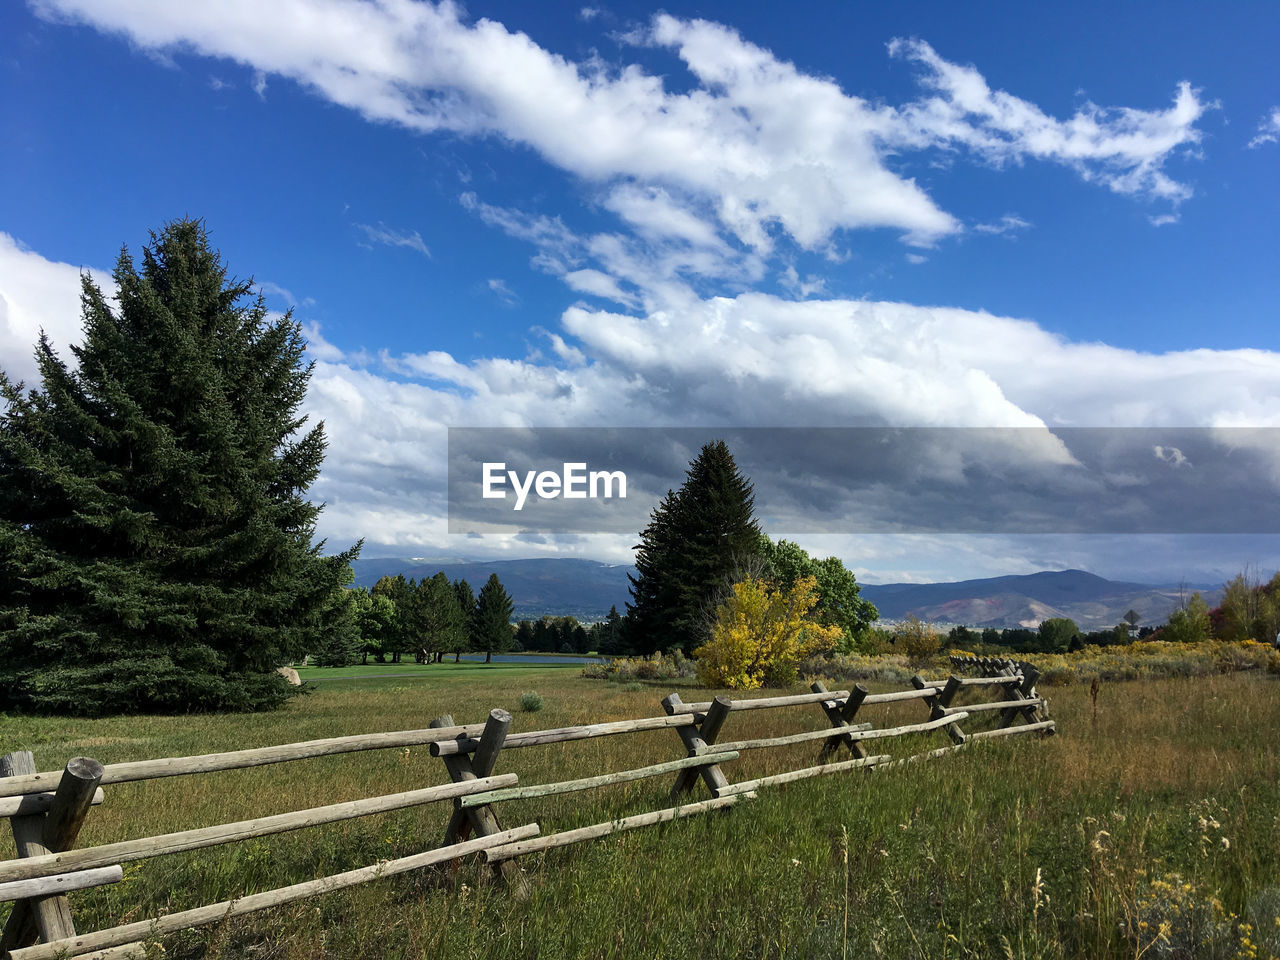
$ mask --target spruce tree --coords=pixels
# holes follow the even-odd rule
[[[469,582],[464,579],[459,579],[453,582],[453,587],[465,619],[467,632],[466,647],[470,650],[478,650],[483,649],[481,644],[478,617],[478,605],[476,596]]]
[[[318,508],[305,497],[326,450],[322,424],[306,428],[300,411],[311,374],[299,326],[290,315],[273,319],[247,282],[232,280],[199,221],[179,220],[165,226],[142,251],[141,268],[122,250],[113,275],[118,289],[115,309],[89,277],[82,280],[83,339],[69,366],[42,336],[35,350],[42,383],[30,391],[0,375],[0,709],[76,713],[256,709],[277,705],[293,692],[274,668],[333,642],[332,630],[350,628],[334,600],[358,548],[327,558],[313,539]]]
[[[432,652],[436,662],[440,662],[445,653],[451,652],[458,656],[466,647],[468,635],[468,620],[460,604],[454,586],[442,571],[420,581],[415,592],[426,649]]]
[[[736,569],[758,550],[760,532],[753,516],[753,486],[740,472],[726,444],[719,440],[706,444],[689,467],[685,483],[677,493],[669,491],[654,511],[637,547],[637,576],[630,577],[633,603],[627,605],[629,641],[645,653],[675,647],[689,650],[703,641],[708,617],[707,607]]]
[[[514,608],[512,601],[495,572],[488,579],[481,589],[476,610],[477,649],[486,651],[486,663],[490,662],[494,651],[502,651],[510,648],[513,638],[510,621]]]

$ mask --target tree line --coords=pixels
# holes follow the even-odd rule
[[[372,655],[377,662],[401,663],[403,654],[410,653],[418,663],[439,662],[450,653],[458,660],[463,652],[484,652],[489,663],[493,653],[510,649],[513,637],[510,623],[513,603],[497,575],[492,573],[477,595],[465,578],[450,582],[443,572],[414,581],[401,575],[381,577],[371,589],[359,587],[349,593],[353,631],[348,641],[319,650],[315,659],[319,666],[345,666],[359,659],[365,664]]]

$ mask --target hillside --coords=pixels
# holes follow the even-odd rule
[[[912,614],[925,621],[1005,628],[1038,626],[1043,619],[1068,616],[1084,629],[1099,629],[1115,625],[1130,608],[1139,614],[1141,625],[1159,625],[1179,603],[1180,588],[1110,580],[1077,569],[943,583],[863,585],[861,594],[876,604],[883,620],[896,620]],[[1200,589],[1211,606],[1218,601],[1220,589],[1188,587],[1183,590]]]

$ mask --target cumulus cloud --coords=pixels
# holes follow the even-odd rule
[[[1067,340],[1028,321],[965,310],[839,299],[795,301],[755,292],[695,300],[689,313],[631,315],[577,304],[564,312],[558,330],[538,332],[550,347],[549,357],[458,359],[444,351],[410,354],[345,352],[308,326],[315,369],[306,412],[326,423],[331,449],[313,494],[328,504],[320,531],[337,543],[359,538],[408,552],[458,552],[447,532],[445,439],[450,426],[704,426],[710,431],[746,426],[1212,426],[1280,426],[1280,353],[1260,350],[1195,350],[1156,354]],[[28,348],[42,323],[64,349],[78,334],[78,266],[49,261],[0,234],[0,304],[4,304],[5,363],[14,339]],[[500,536],[467,544],[475,555],[578,553],[626,561],[631,539],[547,537],[542,544]],[[900,548],[885,540],[879,553],[892,571]],[[1034,453],[1055,463],[1055,449],[1038,445]]]
[[[237,61],[251,70],[260,96],[270,75],[286,77],[370,119],[419,131],[498,136],[530,147],[551,164],[609,191],[606,205],[637,227],[703,243],[710,228],[752,251],[768,255],[782,236],[806,249],[821,250],[837,230],[887,227],[919,246],[960,231],[961,224],[894,164],[903,152],[965,149],[981,161],[999,165],[1033,158],[1061,163],[1121,194],[1179,202],[1192,190],[1166,173],[1166,163],[1200,141],[1196,124],[1208,106],[1188,83],[1178,87],[1172,107],[1162,110],[1087,105],[1063,121],[1008,92],[991,90],[977,68],[949,62],[923,41],[893,41],[890,52],[918,63],[926,95],[897,107],[849,95],[830,79],[809,74],[720,24],[659,15],[628,36],[632,42],[672,50],[695,83],[680,93],[635,63],[613,67],[594,57],[575,62],[490,19],[468,21],[455,3],[340,0],[229,0],[216,4],[175,4],[160,0],[33,0],[38,12],[124,35],[144,50],[168,55],[180,50]]]
[[[336,358],[318,364],[310,409],[328,424],[333,452],[316,490],[331,505],[324,527],[336,537],[367,536],[377,542],[417,549],[457,550],[447,536],[444,444],[448,426],[703,426],[710,432],[746,425],[1147,426],[1280,425],[1280,354],[1253,350],[1144,353],[1064,340],[1030,322],[972,311],[846,300],[791,301],[754,293],[704,300],[695,316],[632,316],[575,305],[564,313],[560,332],[548,333],[554,358],[490,358],[464,363],[440,352],[363,364]],[[524,542],[525,553],[594,551],[614,559],[626,552],[598,537],[584,543],[551,536],[536,548]],[[516,550],[509,536],[469,544],[484,551]],[[410,501],[420,510],[411,520],[403,508]],[[990,560],[981,569],[1010,570]],[[886,563],[898,554],[885,542]],[[1079,555],[1079,543],[1059,555]],[[988,344],[1007,344],[997,355]],[[1010,539],[1001,548],[1017,552]]]
[[[114,293],[114,284],[108,271],[51,261],[24,246],[20,241],[6,233],[0,231],[0,367],[11,379],[38,383],[38,373],[34,359],[34,347],[42,330],[65,359],[72,360],[67,348],[80,338],[80,277],[86,271],[107,295]]]
[[[1259,121],[1256,135],[1247,143],[1248,148],[1255,148],[1268,143],[1274,143],[1280,140],[1280,106],[1272,108],[1271,112]]]

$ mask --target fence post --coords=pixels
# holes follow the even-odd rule
[[[860,684],[855,684],[851,689],[848,697],[841,707],[836,700],[821,701],[820,704],[834,728],[848,727],[869,692],[867,688]],[[825,741],[819,755],[819,762],[824,763],[840,748],[841,744],[847,745],[853,758],[864,759],[868,754],[860,742],[852,739],[846,735],[835,735]],[[816,681],[811,684],[811,692],[818,693],[829,692],[823,681]]]
[[[478,779],[487,776],[491,773],[512,721],[510,713],[500,708],[491,710],[474,757],[463,752],[442,758],[450,777],[456,782]],[[455,800],[455,808],[446,831],[444,845],[452,845],[464,839],[469,832],[474,832],[479,838],[502,832],[502,828],[491,806],[487,805],[462,809],[460,801]],[[528,885],[516,861],[512,859],[503,861],[493,867],[511,887],[514,894],[522,899],[529,894]],[[448,714],[433,719],[429,725],[433,728],[453,726],[453,718]],[[483,773],[478,772],[481,764],[488,766]]]
[[[687,726],[676,727],[689,757],[705,754],[716,739],[731,708],[731,700],[722,696],[716,696],[699,726],[696,722]],[[720,791],[728,787],[729,783],[717,763],[680,771],[669,795],[673,798],[691,790],[698,776],[702,777],[713,797],[720,797]],[[672,693],[661,702],[667,715],[673,715],[677,706],[683,702],[677,693]]]
[[[1021,684],[1010,684],[1006,686],[1006,699],[1013,703],[1029,699],[1034,692],[1034,685],[1039,676],[1039,672],[1029,664],[1022,664],[1024,671]],[[1034,704],[1022,707],[1015,707],[1001,711],[1001,717],[998,723],[998,728],[1010,727],[1017,716],[1021,715],[1026,723],[1033,723],[1039,721],[1038,710]],[[1013,667],[1008,667],[1003,673],[1009,676],[1018,676]],[[1054,732],[1051,727],[1046,733]]]
[[[962,685],[959,677],[953,674],[949,678],[944,688],[940,693],[924,697],[926,706],[930,708],[930,720],[945,716],[945,708],[949,706]],[[958,723],[953,721],[943,727],[952,741],[957,745],[963,744],[966,740],[966,736]],[[912,684],[917,690],[930,686],[921,675],[917,674],[910,679]]]
[[[103,774],[103,766],[96,760],[80,757],[68,762],[48,812],[10,818],[18,856],[22,858],[66,851],[74,845]],[[14,905],[0,940],[0,956],[6,955],[8,951],[31,945],[41,938],[46,942],[76,935],[68,903],[63,894],[17,901]],[[0,758],[0,777],[34,774],[38,772],[31,752],[19,751]]]

